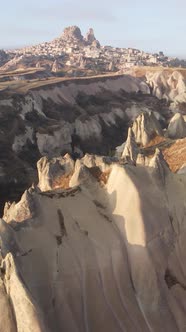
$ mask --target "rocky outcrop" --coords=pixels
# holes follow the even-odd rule
[[[177,174],[186,174],[186,163],[184,163],[178,171],[177,169]]]
[[[35,206],[34,202],[32,198],[32,188],[29,188],[31,189],[25,191],[21,198],[20,202],[17,203],[17,205],[14,201],[11,205],[10,201],[5,204],[3,219],[4,220],[8,223],[10,222],[13,223],[18,223],[23,221],[32,219],[34,217],[35,213]]]
[[[109,63],[108,68],[109,71],[114,71],[115,67],[115,65],[113,61]]]
[[[126,76],[116,76],[82,79],[67,79],[57,83],[52,83],[48,80],[39,82],[37,88],[32,89],[24,94],[15,95],[9,90],[9,94],[1,93],[0,108],[0,153],[0,190],[3,194],[2,207],[5,201],[19,200],[23,191],[32,185],[36,178],[35,167],[37,160],[44,156],[50,159],[69,153],[75,158],[81,158],[86,152],[103,155],[112,154],[115,148],[127,139],[128,125],[142,112],[152,110],[156,115],[161,113],[160,119],[166,121],[166,115],[169,111],[158,99],[149,95],[149,87],[139,79]]]
[[[21,201],[18,207],[14,206],[16,212],[9,214],[8,224],[1,220],[0,225],[1,249],[2,253],[0,283],[1,294],[0,309],[1,320],[9,331],[44,332],[57,331],[82,331],[89,325],[93,332],[134,331],[183,331],[186,323],[185,306],[184,308],[186,282],[185,275],[185,195],[186,181],[185,176],[171,173],[158,149],[149,167],[112,163],[105,185],[96,180],[95,169],[99,163],[104,170],[104,158],[88,155],[76,162],[74,173],[72,188],[65,190],[61,188],[44,192],[33,188]],[[32,216],[29,220],[25,217],[19,224],[15,223],[15,214],[24,215],[26,200]],[[68,173],[69,169],[62,159],[58,160],[65,167],[64,172]],[[57,160],[47,162],[52,171],[52,164],[56,165]],[[43,159],[39,164],[43,164],[42,170],[46,169],[46,160]],[[28,204],[31,199],[35,205]],[[52,174],[58,174],[59,168]]]
[[[9,60],[9,56],[8,53],[7,53],[3,50],[1,48],[0,53],[0,66],[2,66]]]
[[[121,156],[122,159],[129,160],[135,163],[136,163],[137,158],[139,151],[139,149],[136,143],[134,133],[132,130],[132,128],[129,128],[128,133],[127,142],[126,140],[125,146],[123,152]]]
[[[167,136],[173,139],[183,138],[186,137],[186,124],[183,117],[180,113],[176,113],[172,118],[170,121],[166,134],[167,134]]]
[[[38,186],[39,187],[41,191],[45,191],[54,189],[59,187],[64,189],[69,187],[69,181],[74,171],[74,162],[70,156],[70,155],[66,154],[64,157],[54,158],[50,160],[49,160],[45,157],[41,158],[38,162],[37,165],[39,181]]]
[[[153,138],[158,135],[159,136],[163,136],[163,132],[159,122],[158,121],[152,112],[146,112],[148,113],[143,113],[137,117],[133,124],[132,129],[136,143],[141,145],[144,146],[148,144],[152,138]]]
[[[14,253],[9,252],[6,256],[2,263],[1,272],[2,270],[0,285],[1,283],[1,293],[0,310],[5,312],[1,315],[1,319],[0,326],[2,331],[12,332],[17,331],[34,332],[41,332],[48,331],[48,327],[43,323],[43,319],[42,314],[39,307],[35,302],[31,296],[28,290],[22,281],[20,270],[18,268],[15,263]],[[6,237],[9,231],[7,227],[1,220],[0,229],[4,228],[4,236]],[[1,240],[3,236],[1,233]],[[6,241],[4,238],[4,244]]]
[[[35,89],[24,94],[1,93],[0,108],[0,188],[1,195],[0,206],[1,215],[5,201],[19,200],[24,190],[32,185],[37,178],[35,168],[36,162],[43,156],[50,158],[62,155],[68,152],[73,154],[75,158],[80,157],[87,152],[91,153],[106,154],[113,149],[123,141],[128,124],[130,112],[129,113],[130,106],[133,102],[130,93],[134,92],[134,96],[140,90],[146,91],[147,86],[141,87],[141,82],[138,80],[121,76],[115,77],[107,77],[73,80],[66,80],[57,84],[46,83]],[[138,104],[141,108],[146,102],[141,98]],[[126,90],[127,98],[121,87]],[[126,116],[126,104],[128,108],[128,113]]]
[[[95,49],[96,48],[100,49],[101,47],[101,45],[99,41],[98,40],[94,40],[92,43],[92,45]]]
[[[47,191],[59,188],[66,189],[79,185],[82,181],[84,174],[87,181],[87,173],[89,177],[93,177],[95,181],[106,183],[107,176],[108,176],[111,170],[113,165],[119,160],[113,157],[105,157],[94,155],[86,154],[83,158],[75,160],[77,161],[75,163],[68,153],[65,156],[51,159],[44,157],[39,160],[37,164],[39,182],[37,188],[42,191]],[[6,211],[10,209],[8,204],[5,208],[5,215],[7,215]],[[13,203],[12,207],[16,203]]]
[[[94,31],[91,27],[86,35],[85,39],[88,44],[92,44],[95,40],[96,42],[95,34],[94,36]]]
[[[130,102],[133,103],[130,93],[141,91],[145,93],[148,91],[148,87],[143,84],[139,80],[123,76],[119,76],[115,78],[105,78],[85,80],[70,80],[64,83],[57,84],[39,88],[30,92],[26,96],[14,97],[8,97],[8,99],[1,100],[0,105],[1,114],[6,117],[10,124],[10,129],[7,134],[9,138],[7,141],[13,151],[18,154],[25,153],[28,146],[33,146],[36,151],[39,151],[40,155],[47,155],[51,157],[69,152],[73,152],[79,150],[85,152],[98,152],[105,153],[110,149],[112,144],[117,144],[113,138],[120,141],[120,134],[124,129],[130,119]],[[144,103],[142,97],[138,104],[139,109],[143,107]],[[128,95],[128,101],[121,91],[121,87]],[[2,122],[1,129],[6,131]],[[8,116],[12,118],[10,123]],[[115,99],[115,105],[112,104]],[[112,133],[109,129],[112,128]]]
[[[164,70],[162,71],[153,73],[149,72],[146,74],[147,82],[151,88],[152,94],[156,96],[160,99],[166,99],[166,100],[171,102],[171,110],[175,110],[179,109],[180,105],[185,103],[186,101],[186,89],[185,80],[182,74],[178,71],[169,71]]]
[[[72,41],[70,40],[79,41],[81,42],[83,40],[83,36],[82,36],[80,28],[76,26],[72,26],[65,28],[61,37],[63,40]]]
[[[42,66],[41,61],[38,61],[36,64],[36,68],[41,68]]]
[[[52,67],[51,71],[56,73],[57,72],[61,69],[61,66],[57,60],[55,60],[52,66]]]
[[[185,158],[181,159],[185,153],[185,139],[173,141],[164,137],[159,144],[145,146],[154,136],[162,134],[161,126],[151,111],[139,115],[128,131],[128,136],[121,158],[100,156],[87,153],[83,158],[74,161],[69,154],[53,158],[44,156],[38,162],[38,184],[33,184],[31,188],[25,192],[18,203],[6,204],[3,218],[0,222],[0,318],[0,329],[4,323],[7,332],[38,332],[83,331],[91,327],[91,332],[150,331],[166,331],[183,332],[186,324],[185,292],[186,286],[185,255],[186,231],[185,192],[186,188],[185,165]],[[172,167],[170,157],[179,160],[178,174],[171,172]]]

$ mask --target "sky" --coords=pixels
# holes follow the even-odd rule
[[[78,25],[84,35],[91,26],[94,29],[95,35],[102,45],[109,45],[121,47],[132,47],[151,52],[156,52],[163,51],[167,55],[186,59],[186,21],[185,17],[186,9],[186,0],[90,0],[11,0],[7,1],[2,1],[0,15],[0,48],[16,48],[36,44],[45,41],[49,41],[61,35],[64,28],[71,25]]]

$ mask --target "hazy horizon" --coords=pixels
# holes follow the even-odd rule
[[[0,48],[9,49],[18,48],[52,40],[60,35],[66,26],[76,25],[80,28],[84,36],[90,27],[94,29],[96,37],[102,45],[111,45],[117,47],[134,47],[149,52],[157,52],[162,51],[167,55],[186,59],[186,51],[184,46],[186,41],[185,33],[186,23],[184,16],[184,12],[186,5],[183,0],[173,0],[161,2],[158,0],[154,3],[150,3],[146,0],[139,1],[135,0],[128,1],[122,0],[115,0],[113,4],[110,4],[105,0],[88,3],[84,0],[79,1],[75,0],[62,1],[58,0],[40,0],[39,4],[36,0],[26,3],[22,0],[15,1],[11,0],[7,3],[2,3],[2,13],[3,13],[0,24],[1,31],[4,31],[0,38]]]

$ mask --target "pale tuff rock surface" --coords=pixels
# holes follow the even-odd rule
[[[82,183],[82,179],[86,180],[93,177],[95,183],[95,179],[99,182],[105,183],[110,172],[113,164],[119,161],[115,158],[105,157],[87,154],[83,158],[75,160],[77,161],[75,163],[68,153],[63,157],[49,159],[45,157],[41,158],[37,163],[38,175],[39,180],[38,187],[42,192],[59,188],[67,189],[78,185]],[[5,215],[7,215],[7,210],[10,209],[8,204],[6,204],[5,211]],[[23,194],[22,201],[23,200],[24,196]],[[14,206],[14,204],[10,207]],[[20,203],[23,204],[23,202]]]
[[[115,162],[116,162],[117,159],[113,157],[100,156],[96,155],[85,154],[85,155],[81,160],[85,166],[89,167],[87,168],[95,167],[99,167],[102,172],[105,172],[109,170],[111,165]]]
[[[58,72],[61,68],[61,66],[59,62],[57,61],[59,60],[55,60],[53,63],[51,71],[54,72]]]
[[[1,66],[8,61],[9,56],[8,55],[4,50],[0,50],[0,66]]]
[[[146,112],[148,113],[143,113],[137,117],[133,124],[132,129],[136,143],[140,144],[143,146],[147,145],[151,139],[155,136],[160,135],[158,136],[163,136],[163,132],[161,127],[159,123],[156,118],[152,112]]]
[[[74,161],[69,154],[55,158],[42,157],[37,164],[39,182],[24,193],[19,203],[7,204],[0,225],[1,266],[0,271],[0,314],[8,331],[23,332],[83,331],[102,332],[164,331],[183,332],[186,324],[185,305],[186,274],[185,269],[185,247],[186,201],[185,197],[186,183],[185,174],[173,174],[158,148],[153,157],[143,156],[145,149],[139,148],[135,140],[138,135],[134,128],[140,128],[141,145],[148,143],[144,139],[149,139],[161,133],[161,127],[157,126],[155,115],[144,113],[137,118],[138,127],[133,125],[128,131],[128,136],[121,159],[87,154],[82,158]]]
[[[137,156],[136,163],[137,165],[148,166],[149,166],[149,158],[144,155],[144,154],[139,152]]]
[[[45,132],[44,133],[41,131],[36,133],[36,138],[37,146],[39,151],[42,156],[46,155],[50,157],[53,157],[61,154],[61,151],[67,151],[72,152],[71,143],[72,145],[72,137],[74,130],[74,129],[71,124],[67,122],[61,121],[61,125],[56,126],[50,129],[53,131],[51,136],[50,130],[49,133]]]
[[[135,164],[139,151],[139,149],[136,143],[134,134],[131,127],[130,129],[129,127],[127,140],[125,144],[125,145],[121,158],[124,159],[128,159],[134,162]]]
[[[167,136],[174,139],[182,138],[186,137],[186,124],[183,117],[180,113],[176,113],[172,118],[169,124],[167,132]]]
[[[167,174],[169,174],[169,167],[164,158],[162,153],[157,147],[154,155],[153,158],[149,160],[149,168],[152,168],[152,172],[157,175],[157,184],[159,180],[159,183],[160,187],[163,187],[165,183],[165,179]]]
[[[31,121],[30,127],[28,124],[23,134],[15,134],[12,147],[15,152],[20,152],[26,148],[28,142],[35,145],[41,155],[46,155],[53,157],[66,152],[73,152],[72,148],[79,148],[89,146],[93,150],[92,144],[96,145],[94,140],[100,143],[105,139],[104,136],[105,127],[113,126],[116,130],[120,125],[119,121],[126,124],[130,117],[130,107],[125,115],[124,105],[117,103],[117,99],[119,100],[121,93],[121,89],[129,93],[136,93],[141,90],[144,93],[148,92],[148,87],[142,84],[141,81],[130,77],[121,76],[115,79],[114,78],[95,81],[82,80],[77,83],[75,82],[50,86],[44,89],[39,89],[31,92],[24,98],[17,103],[17,109],[19,109],[18,118],[21,117],[21,121],[24,127],[24,122]],[[97,99],[99,104],[99,100],[103,95],[103,88],[108,97],[109,92],[116,95],[116,107],[113,106],[108,99],[108,108],[102,107],[102,101],[100,101],[99,109],[91,103],[91,96],[94,95]],[[76,145],[72,147],[74,135],[76,137],[75,142]],[[33,134],[32,125],[36,129]],[[77,146],[77,139],[80,146]],[[86,102],[90,97],[90,102]]]
[[[123,143],[127,137],[129,123],[138,114],[143,110],[146,111],[150,110],[157,111],[166,116],[167,109],[163,114],[162,107],[162,102],[149,95],[149,87],[139,79],[121,75],[116,77],[102,77],[82,79],[70,79],[59,83],[42,86],[32,90],[22,95],[2,93],[0,103],[0,144],[1,148],[0,159],[0,175],[0,189],[5,201],[20,198],[23,191],[31,185],[35,176],[35,166],[38,160],[43,156],[50,158],[58,157],[66,153],[70,153],[76,158],[80,158],[86,153],[106,155],[117,146]]]
[[[32,218],[23,220],[19,224],[15,222],[13,215],[8,224],[2,220],[0,224],[1,249],[2,253],[0,313],[4,320],[8,331],[26,332],[83,331],[89,329],[94,332],[173,331],[183,332],[186,323],[185,306],[185,293],[186,283],[184,261],[185,263],[185,197],[186,181],[185,176],[171,173],[158,150],[150,167],[111,164],[109,177],[103,188],[91,172],[91,168],[95,168],[97,157],[88,155],[84,157],[85,166],[81,160],[77,162],[74,173],[77,177],[80,186],[65,190],[59,189],[45,192],[32,189],[30,194],[34,203]],[[19,204],[20,211],[25,209],[25,201],[30,199],[27,194]],[[101,168],[105,168],[103,160]]]
[[[164,98],[165,99],[172,102],[171,107],[171,108],[175,110],[180,107],[178,105],[186,102],[186,89],[185,80],[183,76],[180,72],[176,71],[172,73],[169,72],[165,70],[158,72],[154,73],[150,72],[146,75],[147,82],[151,88],[152,90],[153,95],[157,96],[160,99]]]
[[[2,311],[3,309],[3,315],[1,315],[0,324],[0,331],[15,332],[17,331],[16,326],[15,318],[13,313],[11,309],[9,299],[7,295],[4,283],[3,282],[1,278],[0,281],[0,307]]]
[[[15,202],[11,204],[10,202],[5,204],[4,213],[3,218],[7,223],[12,222],[18,223],[31,218],[34,217],[34,213],[35,207],[34,202],[32,198],[32,189],[30,188],[31,189],[25,191],[21,198],[20,202],[19,202],[16,204]],[[46,179],[45,177],[45,181],[46,183]]]
[[[91,45],[93,47],[96,49],[100,49],[101,47],[101,45],[99,41],[98,40],[94,40]]]
[[[63,39],[69,41],[73,40],[76,41],[81,41],[83,40],[83,36],[82,36],[80,28],[76,26],[71,26],[66,28],[65,28],[61,37]]]
[[[125,78],[114,81],[101,81],[98,85],[93,82],[66,85],[36,90],[17,102],[15,111],[21,114],[19,121],[15,121],[8,137],[11,146],[20,150],[24,147],[22,156],[32,154],[31,141],[37,135],[37,147],[42,157],[37,163],[38,173],[38,184],[25,191],[18,203],[7,203],[0,225],[0,332],[88,332],[135,332],[184,332],[186,324],[185,292],[186,288],[186,211],[185,142],[185,138],[174,141],[165,137],[156,116],[146,108],[139,116],[127,98],[139,89],[139,81]],[[83,150],[82,140],[86,145],[90,136],[94,146],[104,142],[103,136],[108,137],[116,122],[116,113],[120,122],[133,119],[134,115],[138,115],[128,131],[128,137],[123,150],[122,158],[106,157],[88,153],[81,159],[73,158],[68,154],[60,154],[63,144],[74,149],[75,142],[79,141],[76,149]],[[91,98],[104,89],[109,94],[120,91],[119,98],[124,97],[127,102],[125,109],[112,104],[109,113],[101,112],[98,104],[99,114],[95,113],[95,107],[85,111],[82,101],[78,104],[78,93],[84,89]],[[27,134],[18,125],[26,123],[28,127],[29,116],[34,117],[34,128],[32,136],[27,135],[22,146],[19,138]],[[71,112],[62,110],[62,102],[63,98],[72,105],[79,105],[77,118],[66,118]],[[58,119],[50,121],[58,106],[63,114],[63,122]],[[6,109],[6,115],[11,115],[11,100]],[[135,99],[140,100],[141,94],[135,95]],[[63,128],[70,128],[65,132],[60,127],[61,123]],[[172,173],[170,169],[178,170],[177,174]],[[131,119],[129,115],[130,105],[132,110]],[[121,85],[126,88],[121,92]],[[181,127],[176,125],[176,132]],[[154,146],[149,145],[154,139]],[[107,126],[102,127],[103,120]],[[0,174],[4,175],[4,167]],[[25,153],[27,147],[29,154]],[[125,140],[123,131],[122,139]]]
[[[1,270],[6,272],[2,277],[4,289],[7,295],[3,294],[4,300],[4,304],[7,304],[5,308],[4,314],[1,314],[2,319],[0,324],[5,323],[0,327],[2,327],[1,331],[14,332],[14,331],[37,332],[44,332],[49,330],[43,323],[43,318],[39,308],[30,294],[27,288],[20,277],[20,271],[18,271],[16,266],[15,261],[11,253],[8,253],[3,261]],[[7,317],[6,321],[4,321],[4,317]],[[1,306],[0,310],[4,310]],[[5,229],[8,226],[4,226]],[[1,224],[0,228],[2,228]]]
[[[39,60],[36,64],[36,68],[41,68],[42,66],[40,61]]]
[[[176,172],[179,174],[186,174],[186,163],[184,163],[181,168]]]
[[[58,186],[63,187],[63,181],[64,183],[64,188],[68,185],[68,181],[67,181],[69,176],[73,174],[74,168],[74,162],[71,157],[67,154],[64,157],[54,158],[50,160],[47,159],[47,157],[44,157],[39,160],[37,164],[38,174],[39,180],[38,187],[39,187],[41,191],[45,191],[57,188]]]
[[[91,28],[90,28],[85,38],[86,41],[91,44],[95,41],[96,41],[95,35],[94,34],[94,30]]]
[[[125,142],[119,146],[116,147],[115,151],[115,155],[117,158],[121,158],[121,156],[124,150],[126,142]]]

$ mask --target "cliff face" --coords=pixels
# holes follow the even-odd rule
[[[185,196],[186,180],[185,175],[172,174],[160,153],[156,153],[147,167],[141,164],[136,166],[129,163],[116,163],[113,159],[87,155],[75,165],[67,154],[64,158],[48,160],[44,157],[38,164],[39,176],[39,186],[26,191],[19,203],[6,207],[4,216],[0,223],[1,253],[1,273],[0,330],[21,332],[80,331],[107,332],[132,331],[184,331],[186,322],[185,307],[186,272],[185,267]],[[70,175],[68,185],[64,181],[64,174]]]
[[[147,82],[149,85],[151,89],[152,93],[160,99],[164,98],[165,99],[171,103],[171,108],[175,111],[179,109],[184,111],[185,113],[186,93],[186,89],[185,78],[181,72],[177,71],[161,70],[163,71],[158,71],[154,73],[149,71],[146,75]]]
[[[128,131],[128,136],[120,158],[87,154],[75,161],[69,154],[52,158],[48,155],[41,158],[37,163],[38,173],[38,182],[25,191],[18,203],[6,203],[0,226],[0,331],[12,332],[67,332],[76,331],[109,332],[160,331],[183,332],[186,325],[185,293],[186,289],[186,231],[186,201],[185,194],[186,186],[185,167],[186,161],[185,138],[176,140],[169,137],[177,129],[180,138],[180,125],[184,120],[174,116],[167,130],[162,130],[156,114],[145,109],[136,119],[136,113],[128,108],[127,114],[135,118]],[[30,93],[40,114],[44,113],[43,100],[47,100],[47,88]],[[62,96],[56,86],[50,96],[53,101]],[[125,98],[135,98],[136,103],[140,101],[141,95],[125,93]],[[66,88],[65,95],[67,99],[76,102],[76,93],[68,94]],[[24,108],[21,114],[25,122],[26,113]],[[21,174],[23,179],[28,175]]]
[[[47,156],[49,157],[58,156],[67,152],[72,153],[75,157],[82,156],[85,152],[101,154],[108,154],[124,141],[127,135],[128,125],[140,112],[150,110],[161,113],[164,121],[168,113],[167,109],[163,103],[154,97],[150,96],[148,86],[141,80],[127,76],[116,76],[114,77],[108,77],[70,80],[54,84],[48,83],[48,85],[41,83],[39,88],[33,88],[23,95],[15,93],[2,92],[0,96],[0,166],[2,176],[0,176],[0,187],[5,200],[13,199],[17,197],[16,189],[18,191],[18,195],[29,186],[37,178],[34,166],[41,156]]]
[[[101,79],[80,80],[48,85],[32,90],[23,96],[12,96],[5,100],[2,96],[0,101],[1,115],[5,123],[3,129],[8,132],[6,136],[11,134],[11,146],[13,151],[18,154],[26,148],[28,142],[32,145],[37,148],[41,155],[50,154],[54,155],[66,152],[73,152],[73,148],[78,147],[83,150],[105,153],[108,149],[108,143],[104,147],[102,143],[106,143],[107,138],[103,131],[111,127],[117,129],[122,125],[127,123],[131,118],[129,112],[126,114],[126,109],[132,107],[137,100],[139,107],[138,113],[147,103],[134,95],[139,92],[144,93],[150,93],[147,85],[139,80],[134,79],[126,76]],[[96,146],[96,140],[100,142],[100,147]],[[74,135],[77,140],[73,142]],[[152,100],[149,97],[149,105]],[[5,124],[9,123],[9,129]],[[117,142],[113,141],[113,147]]]

